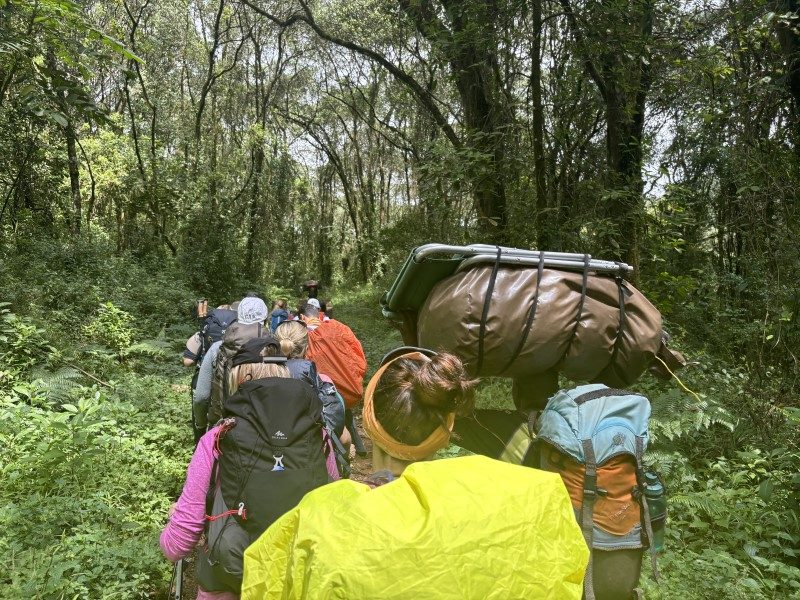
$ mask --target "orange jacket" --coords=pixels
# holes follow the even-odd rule
[[[366,359],[362,346],[350,328],[342,323],[331,319],[322,322],[314,329],[309,331],[307,358],[315,362],[318,372],[330,376],[349,409],[361,401],[363,394],[363,381],[366,370]]]

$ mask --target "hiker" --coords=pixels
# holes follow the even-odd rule
[[[289,314],[286,308],[286,300],[282,299],[279,299],[275,301],[270,317],[270,328],[273,333],[275,332],[279,324],[289,319]]]
[[[301,320],[304,309],[307,306],[312,307],[318,311],[317,317],[321,322],[325,322],[331,320],[331,317],[325,313],[325,303],[316,298],[307,298],[298,305],[297,312],[297,320]]]
[[[239,301],[218,306],[209,313],[207,309],[207,301],[203,300],[197,304],[198,317],[204,321],[200,331],[194,333],[186,342],[182,357],[183,366],[189,367],[200,363],[204,355],[212,344],[222,338],[227,327],[236,320]]]
[[[203,429],[207,427],[214,380],[215,364],[221,348],[226,339],[235,341],[237,332],[247,329],[248,333],[255,326],[257,333],[267,316],[267,308],[263,300],[257,297],[245,297],[237,304],[237,324],[228,328],[223,339],[212,344],[208,349],[200,366],[193,398],[193,411],[196,429]],[[215,418],[212,423],[216,422]]]
[[[306,358],[308,347],[308,331],[305,323],[298,321],[286,321],[279,326],[274,335],[279,342],[282,354],[288,359],[286,365],[294,378],[301,379],[312,385],[318,393],[323,406],[323,418],[325,422],[336,435],[341,437],[344,429],[344,402],[341,398],[330,378],[318,372],[316,364],[312,361]],[[325,378],[332,383],[327,384]]]
[[[320,301],[320,312],[323,317],[323,321],[333,319],[333,304],[331,299],[326,301]]]
[[[191,337],[187,339],[184,350],[182,354],[182,363],[184,367],[189,367],[193,366],[199,362],[201,358],[200,354],[202,346],[202,341],[201,332],[195,332]]]
[[[301,287],[302,291],[306,292],[307,298],[312,299],[317,299],[318,293],[322,286],[320,284],[317,280],[310,279],[303,283]]]
[[[329,375],[345,402],[345,425],[351,437],[357,453],[362,456],[367,454],[356,427],[352,409],[360,402],[363,395],[363,378],[366,372],[366,358],[361,344],[351,329],[341,322],[331,319],[323,321],[320,317],[320,302],[312,297],[300,307],[300,318],[308,327],[308,350],[305,356],[315,363],[319,372]]]
[[[194,409],[194,395],[200,372],[200,364],[211,345],[222,339],[228,327],[237,320],[237,310],[239,302],[235,302],[230,305],[220,305],[209,313],[207,300],[200,300],[197,306],[197,316],[203,320],[201,329],[188,339],[182,357],[183,365],[187,367],[195,366],[190,386],[190,397],[192,401],[191,421],[194,435],[195,445],[206,428],[205,420],[198,422]]]
[[[185,484],[179,500],[170,510],[169,521],[159,538],[162,551],[169,560],[176,561],[191,555],[203,535],[206,543],[197,549],[196,568],[199,600],[236,600],[241,582],[242,553],[276,518],[294,506],[307,491],[339,478],[327,433],[322,428],[320,403],[312,388],[306,383],[292,378],[279,351],[279,343],[273,338],[265,338],[260,350],[244,349],[236,354],[232,362],[230,387],[232,395],[225,407],[225,419],[202,436],[189,465]]]
[[[557,392],[552,396],[541,414],[499,410],[475,410],[472,414],[456,420],[454,430],[458,438],[458,445],[468,450],[511,463],[540,468],[560,474],[569,492],[576,518],[581,525],[587,544],[592,548],[590,568],[585,582],[587,599],[604,600],[626,600],[634,598],[640,575],[644,548],[661,549],[666,513],[666,500],[663,494],[663,485],[657,475],[645,470],[642,463],[647,441],[647,422],[650,412],[649,402],[642,395],[609,388],[601,384],[591,384]],[[592,469],[597,473],[593,478],[588,475]],[[587,443],[591,443],[591,452],[587,451]]]
[[[282,354],[288,358],[286,365],[294,378],[305,381],[314,387],[323,406],[323,421],[328,428],[337,454],[337,461],[340,467],[340,473],[344,478],[350,475],[349,454],[349,446],[352,439],[345,427],[345,409],[344,400],[338,392],[331,378],[325,374],[319,373],[314,362],[306,358],[308,346],[308,332],[305,323],[298,321],[287,321],[279,325],[274,335],[280,344]]]
[[[371,486],[344,479],[309,493],[246,550],[242,600],[323,597],[468,600],[523,598],[580,599],[588,553],[563,484],[558,475],[475,456],[428,461],[437,451],[448,446],[455,415],[471,412],[476,381],[469,378],[461,361],[450,353],[429,357],[410,348],[388,356],[368,385],[364,399],[364,427],[373,442],[373,467],[383,470],[370,479]]]

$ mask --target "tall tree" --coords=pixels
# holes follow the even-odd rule
[[[646,103],[652,80],[652,51],[655,14],[655,0],[617,0],[602,3],[586,2],[580,14],[571,0],[559,0],[587,71],[602,97],[605,107],[607,172],[607,202],[608,214],[616,226],[606,237],[607,250],[637,268],[639,261],[639,246],[642,229],[643,189],[642,169],[645,114]]]

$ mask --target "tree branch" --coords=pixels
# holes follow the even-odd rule
[[[604,99],[607,97],[608,89],[608,85],[606,81],[591,58],[591,56],[587,49],[585,37],[577,21],[577,18],[569,0],[558,0],[567,18],[569,27],[583,55],[585,65],[592,79],[595,83]]]
[[[382,66],[397,80],[411,90],[415,97],[431,116],[438,127],[456,149],[462,148],[462,142],[449,122],[438,106],[430,93],[408,73],[391,62],[386,57],[375,51],[350,41],[342,39],[326,31],[316,22],[308,5],[304,0],[298,0],[304,12],[292,14],[288,19],[282,19],[253,4],[250,0],[240,0],[246,5],[259,14],[265,17],[280,27],[287,28],[299,22],[305,23],[322,39],[335,45],[345,48],[363,56]]]

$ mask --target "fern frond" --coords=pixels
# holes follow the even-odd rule
[[[69,399],[71,391],[81,386],[79,381],[82,376],[76,369],[68,367],[63,367],[54,372],[48,371],[44,369],[37,369],[32,374],[34,380],[38,388],[42,390],[48,399],[55,402],[63,402]]]
[[[146,356],[153,358],[168,358],[172,353],[170,343],[163,339],[151,339],[136,343],[124,349],[119,355],[126,357],[132,355]]]
[[[717,495],[709,495],[705,493],[679,494],[670,496],[669,501],[671,507],[688,509],[693,514],[703,513],[713,518],[721,515],[726,512],[726,507]]]

